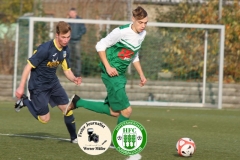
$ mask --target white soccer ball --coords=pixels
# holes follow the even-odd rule
[[[196,149],[196,146],[194,142],[191,138],[180,138],[177,143],[176,146],[177,151],[180,156],[188,157],[193,155]]]

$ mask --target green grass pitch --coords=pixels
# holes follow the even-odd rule
[[[196,151],[190,159],[195,160],[240,160],[240,109],[225,109],[219,110],[215,109],[195,108],[158,107],[138,107],[134,106],[131,118],[141,123],[147,131],[148,139],[147,145],[144,150],[140,153],[142,160],[164,160],[187,159],[184,157],[179,157],[175,148],[177,142],[179,138],[186,137],[192,138],[196,144]],[[0,159],[7,160],[88,160],[125,160],[129,156],[122,155],[114,149],[109,149],[101,155],[94,156],[88,155],[80,149],[77,144],[72,144],[67,141],[58,138],[68,139],[69,137],[67,130],[64,123],[63,116],[58,108],[50,108],[51,118],[49,124],[42,124],[33,118],[29,113],[27,108],[24,108],[17,114],[13,108],[13,102],[0,102]],[[77,130],[86,122],[92,120],[98,120],[104,122],[112,132],[115,127],[117,119],[105,115],[99,114],[81,108],[74,111],[76,122]],[[38,138],[40,137],[47,137],[45,138]]]

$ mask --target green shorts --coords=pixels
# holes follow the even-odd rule
[[[107,74],[103,73],[102,74],[102,80],[106,87],[107,91],[107,96],[105,99],[105,103],[109,104],[113,111],[120,111],[125,109],[129,107],[130,105],[129,100],[126,93],[125,89],[126,81],[126,77],[122,75],[117,76],[113,77],[109,77]]]

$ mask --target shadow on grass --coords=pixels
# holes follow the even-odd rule
[[[59,137],[58,136],[47,133],[37,132],[33,133],[26,133],[12,134],[8,134],[9,137],[17,137],[29,139],[38,140],[44,140],[48,139],[53,140],[59,140],[57,141],[65,143],[68,142],[69,144],[70,140],[70,139]]]
[[[185,158],[192,158],[192,156],[187,157],[183,157],[176,153],[177,154],[173,154],[174,157]]]

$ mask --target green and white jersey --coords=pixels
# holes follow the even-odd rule
[[[145,30],[140,33],[137,33],[132,30],[131,27],[132,24],[126,24],[128,25],[121,26],[117,28],[116,28],[104,38],[103,38],[97,43],[96,48],[97,51],[106,51],[106,56],[108,61],[112,67],[116,68],[119,74],[124,74],[126,71],[128,66],[131,62],[135,63],[133,62],[139,61],[139,57],[138,52],[144,39],[146,34]],[[105,72],[105,66],[101,63],[100,62],[100,66]]]

